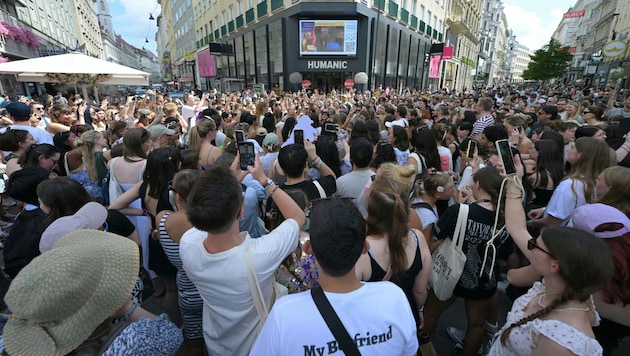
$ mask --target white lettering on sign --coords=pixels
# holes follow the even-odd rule
[[[347,69],[348,65],[347,61],[333,61],[317,60],[319,61],[313,60],[311,60],[307,62],[307,68],[310,69]]]

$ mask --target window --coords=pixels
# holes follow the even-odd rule
[[[243,14],[242,5],[242,0],[237,0],[237,15],[239,15],[239,16]]]
[[[423,21],[424,21],[425,11],[425,6],[423,5],[421,5],[420,16],[420,20]]]
[[[221,15],[222,17],[222,26],[225,26],[226,24],[226,15],[225,11],[222,11]]]
[[[433,28],[437,28],[437,17],[435,14],[433,17]]]
[[[428,11],[428,15],[426,23],[429,26],[431,26],[432,12],[430,11]]]
[[[229,13],[229,20],[232,21],[234,20],[233,5],[230,5],[228,9]]]
[[[412,0],[412,4],[411,13],[414,15],[416,15],[417,7],[417,0]]]

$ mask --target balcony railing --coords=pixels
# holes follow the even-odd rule
[[[417,28],[418,24],[418,19],[415,15],[411,15],[411,17],[410,26],[415,29]]]
[[[239,28],[240,28],[244,26],[244,20],[243,15],[240,15],[236,17],[236,27]]]
[[[397,17],[398,15],[398,9],[399,7],[397,3],[393,1],[390,0],[388,10],[388,15],[393,17]]]
[[[284,6],[284,1],[282,0],[271,0],[271,11],[273,11],[279,8]]]
[[[233,21],[229,21],[228,24],[228,30],[229,32],[233,32],[235,29],[235,22]]]
[[[426,29],[426,25],[424,21],[421,20],[419,25],[418,30],[423,33],[424,33]]]

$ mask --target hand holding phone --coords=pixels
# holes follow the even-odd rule
[[[238,147],[240,158],[240,169],[243,171],[247,171],[247,166],[255,166],[255,159],[254,144],[250,142],[239,142]]]
[[[504,140],[499,140],[495,142],[495,146],[503,164],[503,167],[506,175],[511,175],[516,173],[516,167],[514,161],[514,159],[510,145],[508,140],[502,139]]]
[[[304,145],[304,134],[303,130],[297,129],[298,130],[294,130],[294,140],[296,144]]]
[[[238,143],[244,142],[245,141],[244,136],[244,131],[242,130],[235,130],[235,134],[237,142]]]
[[[469,139],[466,151],[466,154],[468,158],[473,158],[473,157],[477,150],[477,146],[475,141]]]

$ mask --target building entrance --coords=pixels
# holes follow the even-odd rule
[[[311,83],[311,90],[318,89],[322,93],[326,93],[331,91],[334,89],[337,91],[344,91],[344,83],[346,79],[353,79],[354,73],[352,72],[303,72],[303,79],[308,79]]]

